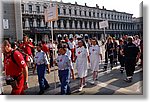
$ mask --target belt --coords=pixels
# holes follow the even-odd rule
[[[63,69],[59,69],[57,70],[64,71],[62,70],[67,70],[69,68],[65,68]]]
[[[42,65],[46,63],[44,63],[37,63],[37,65]]]

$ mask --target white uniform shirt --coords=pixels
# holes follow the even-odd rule
[[[65,55],[61,55],[57,57],[56,62],[57,60],[58,69],[60,70],[71,69],[72,68],[71,65],[71,60],[67,55],[66,53]]]
[[[70,49],[74,49],[75,47],[75,42],[74,41],[72,42],[69,41],[68,44]]]
[[[79,77],[82,78],[86,76],[87,76],[88,62],[87,56],[89,55],[88,50],[86,47],[85,49],[83,45],[82,47],[78,47],[76,50],[76,54],[77,58],[76,61],[76,66],[78,74]]]
[[[71,51],[68,49],[67,49],[66,54],[71,60]]]
[[[96,55],[94,56],[99,56],[99,54],[102,54],[100,47],[97,45],[94,46],[93,44],[92,47],[91,45],[89,49],[90,57],[92,54],[92,56]]]
[[[83,45],[82,47],[78,47],[76,50],[76,54],[77,58],[87,58],[88,54],[89,56],[88,49],[86,47],[85,49]]]
[[[49,64],[48,59],[46,53],[41,50],[40,52],[37,52],[34,58],[34,60],[37,65],[46,64],[46,65]]]

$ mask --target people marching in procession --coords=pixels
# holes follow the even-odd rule
[[[120,65],[119,69],[121,73],[125,73],[127,77],[123,80],[128,83],[132,82],[135,69],[137,62],[140,62],[139,66],[143,68],[143,40],[137,35],[133,36],[128,36],[126,35],[120,38],[116,38],[111,36],[108,36],[106,41],[102,40],[99,41],[96,37],[89,38],[87,35],[85,37],[77,35],[69,37],[65,36],[65,38],[58,38],[58,40],[53,42],[51,38],[49,41],[50,42],[42,41],[35,46],[35,42],[30,38],[24,36],[22,41],[15,42],[11,44],[9,40],[4,40],[1,46],[1,54],[5,57],[0,61],[3,65],[3,70],[6,82],[7,85],[11,85],[12,89],[11,94],[15,95],[19,95],[24,94],[24,89],[25,91],[28,87],[28,72],[29,70],[33,70],[33,74],[37,74],[34,72],[37,70],[38,81],[39,85],[39,95],[44,94],[45,90],[51,87],[50,82],[46,79],[45,75],[50,73],[51,68],[58,66],[57,67],[59,80],[61,85],[60,84],[61,89],[60,93],[63,95],[70,95],[72,90],[70,89],[73,87],[69,84],[75,80],[79,80],[78,91],[82,91],[85,86],[86,88],[87,76],[90,75],[89,70],[92,72],[92,80],[91,85],[94,85],[98,78],[99,71],[101,68],[105,72],[110,69],[110,72],[116,66]]]

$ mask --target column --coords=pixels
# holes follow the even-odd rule
[[[115,23],[113,23],[113,28],[115,31]]]
[[[85,29],[85,22],[83,20],[82,25],[82,29]]]
[[[35,18],[33,22],[33,27],[37,27],[37,23]]]
[[[94,25],[92,20],[91,25],[91,29],[94,29]]]
[[[98,29],[98,25],[96,24],[99,22],[96,22],[95,28]]]
[[[67,21],[66,28],[69,29],[70,28],[69,21],[68,19]]]
[[[27,17],[25,23],[25,28],[29,28],[30,26],[29,25],[29,21]]]
[[[51,28],[51,22],[48,22],[48,28]]]
[[[60,6],[60,15],[63,15],[63,6]]]
[[[61,25],[60,26],[62,30],[64,27],[63,20],[61,20]]]
[[[80,15],[79,8],[75,9],[77,10],[76,13],[77,11],[77,16],[79,16]]]
[[[110,30],[112,30],[112,23],[110,23],[110,24],[109,27],[110,25]]]
[[[74,16],[75,15],[74,8],[75,7],[71,7],[71,15]]]
[[[89,9],[86,9],[86,16],[89,17]]]
[[[33,4],[33,12],[35,15],[36,11],[36,6],[37,5]]]
[[[28,13],[29,9],[28,5],[29,4],[25,3],[25,13]]]
[[[69,8],[70,7],[66,6],[66,15],[69,15]]]
[[[58,26],[57,21],[54,22],[54,27],[55,29],[59,27]]]
[[[124,30],[124,24],[122,24],[122,30]]]
[[[116,30],[118,30],[118,23],[116,23]]]
[[[95,10],[95,18],[97,18],[97,10]]]
[[[44,22],[42,18],[41,21],[40,27],[44,27]]]
[[[84,14],[84,10],[82,8],[81,15],[84,16],[86,16]]]
[[[121,24],[119,22],[118,26],[119,24],[119,30],[121,30]]]
[[[89,29],[89,21],[87,21],[87,29]]]
[[[77,21],[77,28],[80,29],[80,21]]]
[[[42,4],[40,6],[40,13],[43,13],[44,12],[44,8]]]
[[[93,17],[93,10],[91,10],[91,17]]]
[[[75,21],[73,19],[72,24],[72,29],[75,29]]]

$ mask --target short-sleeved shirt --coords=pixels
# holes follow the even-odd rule
[[[4,61],[4,66],[6,73],[6,75],[9,75],[13,77],[17,77],[23,70],[23,68],[25,68],[27,66],[24,59],[23,55],[18,51],[16,50],[15,52],[14,50],[13,57],[16,63],[14,63],[14,61],[12,59],[11,54],[7,56],[6,54]]]
[[[89,53],[88,49],[83,46],[82,47],[78,47],[76,50],[76,54],[74,54],[78,57],[76,58],[87,58],[88,55],[89,57]]]
[[[41,51],[39,52],[37,52],[34,58],[35,64],[39,65],[43,64],[47,64],[45,65],[49,64],[47,56],[45,52]]]
[[[99,57],[99,54],[102,54],[100,47],[97,45],[94,46],[93,44],[91,47],[90,45],[89,51],[90,55],[98,55]]]
[[[42,49],[46,54],[49,50],[48,48],[45,43],[42,47]]]
[[[75,42],[74,41],[72,42],[69,41],[68,44],[70,49],[74,49],[75,47]]]
[[[23,50],[26,54],[31,55],[32,55],[32,51],[30,46],[28,45],[31,43],[27,42],[24,42],[23,45]]]
[[[71,60],[68,56],[67,54],[63,55],[59,55],[56,60],[57,61],[58,69],[60,70],[69,69],[73,68],[71,66]]]
[[[136,47],[136,45],[132,43],[128,43],[124,48],[124,52],[125,58],[132,59],[134,59],[135,60],[139,51],[139,49],[140,48]]]

